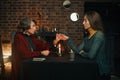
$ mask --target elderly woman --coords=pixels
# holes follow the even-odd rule
[[[35,24],[37,24],[36,21],[31,18],[24,18],[20,20],[20,21],[19,29],[22,29],[22,31],[17,32],[14,37],[14,45],[13,43],[14,50],[12,66],[13,66],[12,73],[12,80],[16,80],[20,79],[18,77],[18,75],[20,68],[21,63],[25,60],[28,59],[35,57],[42,56],[48,56],[51,52],[50,48],[50,44],[41,42],[37,37],[38,36],[33,35],[37,32],[35,31],[38,31],[38,26]],[[53,42],[54,45],[61,40],[65,40],[64,35],[62,36],[64,37],[61,37],[59,36],[63,34],[58,34],[57,33],[56,38]]]

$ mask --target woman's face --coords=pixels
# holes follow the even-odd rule
[[[86,30],[91,27],[88,19],[85,15],[84,17],[83,23],[84,27],[85,31]]]
[[[37,25],[32,21],[31,20],[30,29],[26,30],[31,34],[35,34],[35,33],[37,30]]]

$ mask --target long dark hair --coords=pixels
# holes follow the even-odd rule
[[[100,30],[103,31],[103,25],[100,14],[98,12],[94,11],[89,11],[85,13],[85,15],[88,19],[92,28],[96,30]]]

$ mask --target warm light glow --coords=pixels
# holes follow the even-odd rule
[[[8,76],[11,71],[11,67],[12,69],[11,65],[12,66],[10,58],[12,50],[12,48],[11,43],[2,43],[2,47],[3,57],[5,67],[5,71],[8,73],[6,73]]]
[[[70,19],[73,21],[77,21],[79,18],[79,14],[75,12],[70,15]]]
[[[3,57],[4,63],[7,63],[11,60],[9,59],[11,55],[11,50],[12,52],[11,47],[11,43],[2,43],[2,44]]]
[[[2,45],[3,57],[4,58],[5,58],[9,56],[11,56],[11,50],[12,52],[11,47],[11,43],[3,43]]]
[[[10,73],[11,72],[11,68],[12,66],[11,62],[8,62],[3,65],[5,65],[5,69],[7,73]]]
[[[3,55],[4,60],[5,59],[10,57],[10,55]]]

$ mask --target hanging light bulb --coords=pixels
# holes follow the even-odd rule
[[[70,0],[66,0],[63,2],[63,6],[66,8],[68,8],[72,5],[71,4]]]
[[[74,12],[70,15],[70,19],[75,22],[76,21],[79,19],[79,14],[75,12]]]

